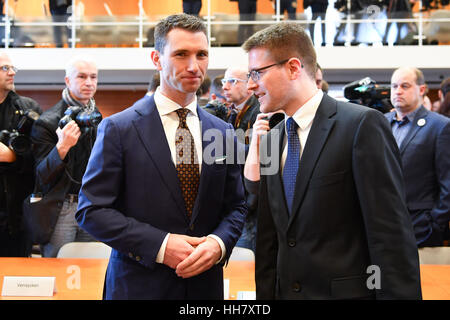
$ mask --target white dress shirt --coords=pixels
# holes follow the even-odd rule
[[[297,133],[299,137],[301,149],[300,150],[300,160],[302,155],[315,115],[323,97],[323,93],[322,90],[318,90],[316,94],[302,106],[298,109],[292,117],[298,126]],[[281,161],[281,168],[283,171],[287,155],[288,150],[287,145],[287,130],[286,132],[283,144],[283,151]],[[286,129],[286,122],[289,117],[285,116],[285,131]]]
[[[154,94],[154,98],[157,110],[160,116],[166,137],[171,153],[172,161],[176,167],[176,144],[175,146],[176,131],[179,125],[179,119],[176,110],[182,108],[181,106],[162,94],[159,87]],[[185,107],[190,111],[187,116],[186,123],[193,137],[197,154],[199,159],[198,163],[200,172],[201,172],[202,156],[202,143],[201,124],[197,112],[197,100],[195,96],[193,101]],[[167,244],[168,238],[170,234],[168,233],[163,242],[156,258],[156,263],[163,263],[165,251]],[[226,249],[222,240],[216,235],[211,234],[207,236],[216,240],[221,247],[222,255],[219,261],[221,261],[225,255]]]

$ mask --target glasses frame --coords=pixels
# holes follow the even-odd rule
[[[288,58],[288,59],[283,60],[270,65],[265,66],[260,68],[254,69],[248,72],[247,74],[247,78],[249,79],[251,78],[254,82],[259,81],[261,76],[260,73],[262,71],[271,68],[271,67],[284,64],[290,60],[292,58]]]
[[[6,65],[2,65],[1,67],[0,65],[0,70],[1,70],[5,72],[9,72],[11,70],[15,73],[19,72],[18,71],[18,70],[19,69],[14,66]]]
[[[221,80],[222,86],[226,84],[227,83],[229,83],[234,86],[235,84],[236,86],[237,82],[246,82],[249,80],[245,80],[236,78],[229,78],[225,79],[226,78],[222,79]]]

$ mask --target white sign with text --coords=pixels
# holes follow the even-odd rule
[[[3,281],[2,296],[15,296],[34,297],[52,297],[55,291],[55,277],[38,277],[24,276],[20,277],[14,276],[5,276]]]

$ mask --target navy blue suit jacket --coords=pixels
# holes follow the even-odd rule
[[[442,115],[432,112],[421,106],[416,115],[411,128],[399,148],[402,161],[407,204],[412,220],[418,247],[442,245],[444,229],[448,227],[450,216],[450,120]],[[385,116],[391,122],[396,112],[391,112]]]
[[[220,160],[227,151],[226,146],[237,146],[226,139],[234,139],[232,126],[197,107],[202,130],[203,142],[203,157],[199,190],[191,219],[187,215],[176,170],[153,96],[146,96],[128,109],[104,119],[99,126],[97,137],[83,181],[79,196],[79,204],[76,216],[79,225],[95,237],[113,248],[106,275],[105,299],[223,299],[223,276],[222,265],[218,264],[201,274],[189,279],[183,279],[177,276],[174,270],[162,264],[156,263],[157,254],[165,237],[168,232],[193,236],[205,236],[213,233],[222,239],[226,247],[227,259],[241,233],[246,211],[240,166],[222,161],[205,162],[205,153],[210,154]],[[205,132],[209,128],[221,133],[219,140],[206,141]]]

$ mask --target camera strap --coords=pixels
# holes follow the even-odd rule
[[[69,179],[70,180],[72,180],[70,181],[79,185],[81,185],[81,182],[74,179],[69,172],[67,168],[68,167],[65,167],[65,171]]]

